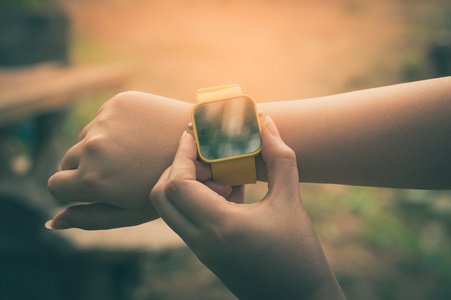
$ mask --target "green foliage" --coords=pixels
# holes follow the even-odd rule
[[[408,277],[412,284],[419,283],[413,290],[425,293],[431,290],[442,296],[432,296],[427,299],[445,299],[451,295],[451,291],[447,284],[451,279],[451,192],[443,191],[401,190],[346,186],[301,184],[301,191],[305,206],[314,224],[323,245],[336,255],[340,252],[339,260],[347,262],[351,265],[367,264],[363,270],[343,268],[338,261],[331,261],[332,265],[339,264],[334,270],[341,284],[352,295],[353,288],[368,276],[372,276],[373,294],[383,299],[404,299],[397,294]],[[365,253],[369,258],[368,262],[357,259],[354,253]],[[419,284],[424,280],[431,282],[431,286],[423,287]],[[413,292],[405,290],[403,296]],[[346,249],[343,253],[339,249]],[[372,270],[369,274],[368,269]]]
[[[451,279],[451,260],[449,254],[451,250],[450,235],[451,231],[450,224],[445,221],[451,217],[450,213],[435,209],[436,200],[446,192],[422,191],[386,190],[355,187],[347,201],[349,211],[357,215],[364,220],[361,230],[361,240],[376,249],[395,251],[409,257],[417,257],[418,263]]]

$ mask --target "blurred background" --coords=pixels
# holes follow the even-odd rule
[[[52,174],[65,151],[78,140],[78,133],[95,115],[99,107],[118,91],[137,90],[194,103],[196,89],[236,82],[259,102],[310,98],[429,78],[451,75],[451,3],[447,0],[320,0],[316,1],[298,0],[191,0],[146,1],[142,0],[53,0],[0,0],[0,299],[236,299],[208,269],[204,267],[172,231],[159,221],[131,228],[92,232],[73,229],[62,232],[52,232],[43,227],[44,222],[62,207],[45,192],[46,179]],[[451,299],[451,193],[447,191],[400,190],[315,184],[301,184],[302,195],[332,268],[349,299]],[[260,183],[247,189],[248,201],[256,201],[265,194],[266,185]]]

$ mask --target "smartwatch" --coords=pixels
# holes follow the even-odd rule
[[[255,162],[255,157],[260,153],[262,141],[259,117],[262,114],[257,111],[257,107],[253,98],[242,93],[241,88],[236,84],[200,89],[197,92],[197,103],[193,108],[191,114],[192,123],[188,125],[193,131],[197,146],[199,160],[211,165],[212,180],[231,186],[253,183],[257,181]]]

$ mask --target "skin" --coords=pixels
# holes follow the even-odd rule
[[[299,179],[304,182],[330,183],[398,188],[451,189],[451,138],[451,77],[436,79],[378,88],[318,98],[258,104],[259,108],[272,117],[285,143],[294,151],[297,158]],[[62,170],[51,177],[48,182],[49,191],[59,200],[82,204],[69,207],[59,213],[48,226],[54,229],[77,228],[88,229],[105,229],[135,225],[158,218],[158,213],[148,199],[148,195],[163,172],[172,162],[178,146],[178,138],[186,128],[189,121],[192,104],[143,93],[129,92],[120,94],[105,103],[97,116],[81,133],[80,142],[68,151],[62,162]],[[267,181],[265,164],[261,156],[257,161],[258,180]]]
[[[274,120],[287,144],[294,150],[301,165],[299,171],[301,182],[329,183],[396,188],[437,189],[451,189],[451,162],[449,155],[451,148],[451,77],[429,80],[378,88],[313,99],[263,104],[262,106]]]
[[[85,229],[106,229],[134,225],[149,221],[159,217],[148,199],[148,195],[163,171],[170,165],[177,148],[177,140],[189,120],[190,104],[153,95],[135,92],[120,93],[105,103],[100,109],[95,119],[85,127],[80,136],[80,142],[71,148],[63,158],[61,166],[62,170],[51,177],[48,182],[49,191],[59,200],[83,204],[70,207],[59,213],[54,219],[52,226],[55,229],[74,227]]]
[[[261,201],[250,204],[243,204],[243,187],[236,187],[226,199],[196,179],[196,167],[197,150],[193,137],[185,132],[182,136],[179,147],[172,166],[165,171],[151,192],[150,199],[157,210],[167,224],[177,232],[203,263],[214,272],[235,295],[241,299],[345,299],[340,287],[331,271],[309,218],[302,204],[298,181],[298,172],[295,153],[283,142],[272,120],[267,116],[262,127],[262,159],[266,166],[268,182],[268,193]]]

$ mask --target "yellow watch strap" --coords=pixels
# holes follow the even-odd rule
[[[213,180],[230,186],[234,186],[252,183],[257,181],[256,169],[254,156],[249,156],[247,157],[239,158],[213,163],[211,165]],[[196,93],[198,102],[237,97],[241,96],[242,92],[240,86],[236,84],[227,85],[200,89]]]
[[[200,102],[219,99],[224,98],[229,98],[236,97],[242,95],[242,92],[240,86],[236,84],[230,84],[232,85],[227,85],[207,88],[199,89],[196,94],[197,94],[197,101]]]
[[[234,186],[252,183],[256,183],[257,179],[255,163],[255,156],[251,156],[211,164],[213,180],[217,182],[223,183],[230,186]]]

